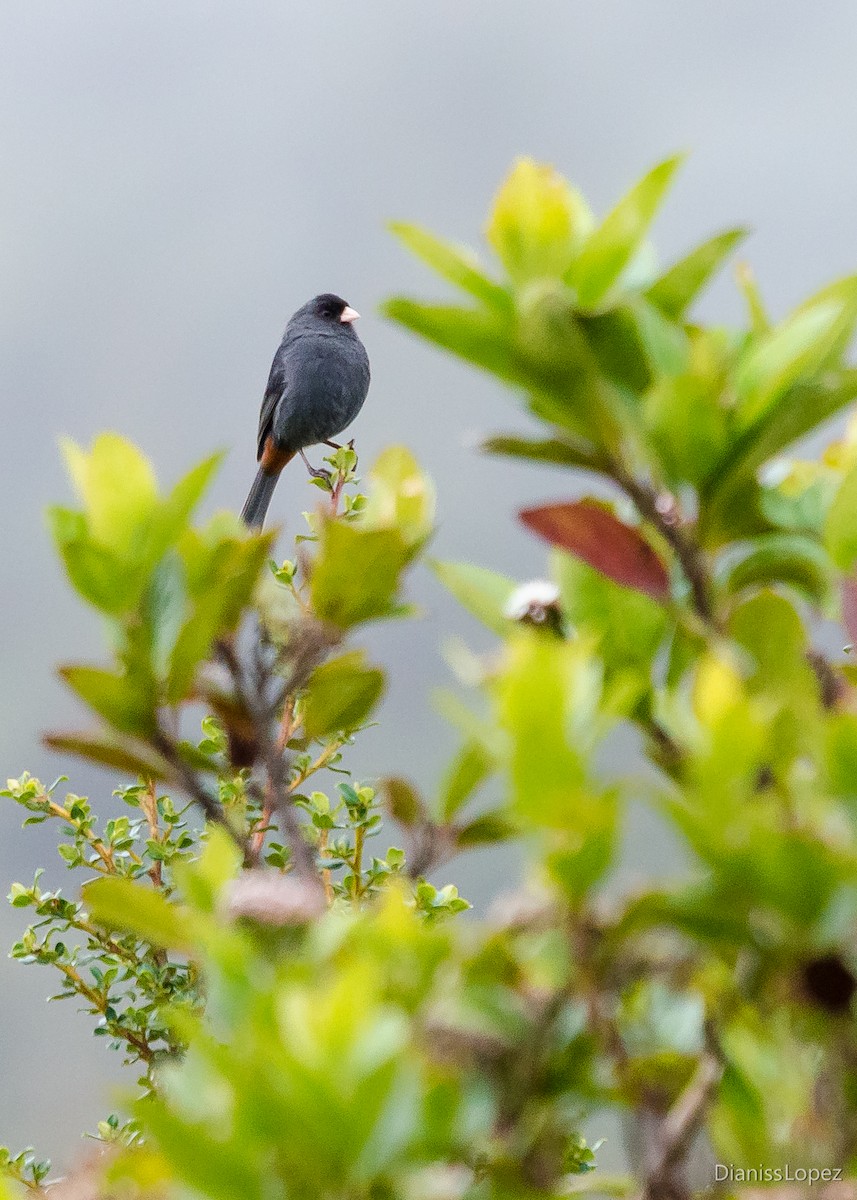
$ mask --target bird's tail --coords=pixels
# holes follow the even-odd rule
[[[279,473],[270,474],[260,467],[257,473],[241,513],[242,520],[251,528],[262,529],[268,508],[279,478]]]

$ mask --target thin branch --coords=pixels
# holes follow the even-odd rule
[[[294,874],[309,885],[319,888],[323,887],[316,865],[314,852],[304,836],[295,806],[288,794],[288,760],[266,730],[264,734],[263,757],[267,770],[270,789],[270,802],[272,810],[278,816],[281,828],[291,849],[291,861]]]
[[[321,889],[323,885],[318,873],[313,850],[304,837],[295,806],[289,796],[289,758],[285,750],[291,727],[291,717],[287,718],[285,709],[279,722],[277,736],[272,736],[271,723],[266,714],[270,675],[270,669],[264,658],[261,636],[256,642],[253,655],[254,687],[245,694],[248,709],[258,728],[261,756],[268,776],[265,797],[265,808],[278,816],[281,829],[290,847],[292,868],[296,876],[312,887]],[[311,653],[300,655],[300,669],[294,668],[287,686],[288,695],[297,690],[325,654],[321,641],[315,641]],[[288,696],[285,702],[288,708]]]
[[[644,1200],[661,1200],[675,1195],[674,1170],[686,1157],[704,1118],[707,1106],[722,1074],[722,1065],[712,1052],[705,1052],[701,1058],[695,1074],[658,1126],[645,1166],[645,1189],[643,1195]]]
[[[334,898],[334,893],[332,879],[332,874],[330,868],[322,865],[321,872],[321,877],[328,905],[332,905]],[[329,829],[322,829],[320,832],[319,845],[319,853],[322,864],[328,859],[329,855],[328,845],[329,843]]]
[[[352,896],[355,901],[360,897],[362,889],[362,860],[365,831],[364,826],[357,826],[354,832],[354,844],[352,878]]]
[[[191,798],[202,810],[206,819],[224,829],[239,849],[244,859],[248,859],[248,848],[243,838],[228,819],[218,799],[211,795],[194,772],[183,759],[177,747],[159,727],[151,738],[152,745],[158,750],[173,769],[184,789]]]
[[[661,496],[654,488],[638,479],[614,458],[610,464],[610,475],[633,502],[641,515],[654,526],[674,551],[690,587],[696,613],[708,625],[716,629],[716,620],[710,597],[710,582],[702,554],[692,539],[688,537],[676,513],[663,505]]]
[[[140,806],[148,825],[150,837],[154,842],[160,842],[160,831],[158,818],[157,793],[154,780],[148,779],[144,793],[140,796]],[[156,888],[160,888],[163,882],[162,873],[162,860],[156,859],[147,872]]]
[[[263,850],[265,835],[270,825],[274,804],[273,788],[269,779],[265,790],[261,814],[251,839],[251,846],[254,859],[258,864]],[[294,710],[295,706],[293,697],[287,697],[283,707],[276,744],[280,755],[284,754],[289,741],[294,731],[296,724],[294,717]]]
[[[328,765],[336,756],[345,744],[345,739],[341,740],[334,739],[324,747],[315,759],[289,783],[288,790],[291,794],[305,783],[307,779]]]
[[[74,990],[91,1004],[91,1006],[105,1018],[105,1026],[113,1036],[125,1041],[136,1050],[141,1060],[151,1063],[154,1058],[154,1053],[145,1037],[137,1033],[120,1022],[106,1017],[109,1006],[108,997],[88,985],[76,969],[71,965],[58,960],[54,964],[66,978]]]
[[[80,831],[83,837],[104,865],[105,873],[116,873],[116,868],[112,849],[93,833],[91,821],[86,828]],[[47,791],[43,790],[39,797],[45,801],[51,815],[65,822],[73,828],[78,828],[77,824],[69,811],[51,798]]]
[[[650,738],[657,753],[657,762],[668,776],[675,779],[680,776],[684,763],[684,753],[679,744],[668,730],[654,716],[644,716],[637,719],[641,728]]]

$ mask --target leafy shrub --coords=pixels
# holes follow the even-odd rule
[[[855,996],[857,981],[857,722],[848,647],[832,661],[812,644],[815,614],[837,618],[857,637],[857,441],[851,427],[813,462],[783,454],[854,401],[857,375],[845,358],[857,317],[857,276],[835,282],[774,324],[746,267],[737,276],[747,303],[746,329],[707,327],[692,318],[693,301],[743,236],[737,229],[713,237],[663,273],[645,236],[678,164],[660,163],[599,223],[581,195],[550,169],[522,159],[497,195],[486,234],[502,272],[492,276],[473,255],[409,224],[393,227],[400,239],[466,297],[459,305],[390,300],[389,317],[512,387],[539,429],[491,436],[486,451],[569,469],[569,496],[519,514],[551,548],[546,581],[517,581],[469,563],[434,563],[440,581],[500,639],[491,656],[470,659],[444,705],[462,741],[436,796],[424,798],[409,779],[350,780],[346,751],[381,699],[385,677],[351,641],[369,620],[409,617],[402,577],[432,536],[432,487],[405,449],[388,449],[370,471],[366,495],[355,492],[357,460],[350,448],[332,454],[326,496],[290,561],[269,568],[273,534],[251,534],[225,513],[198,529],[191,515],[217,463],[206,461],[165,495],[139,452],[112,434],[66,456],[84,508],[53,510],[53,533],[73,587],[108,620],[110,664],[64,666],[62,676],[98,720],[96,732],[50,734],[48,743],[137,779],[118,791],[127,813],[101,825],[86,800],[24,776],[5,791],[33,820],[59,822],[63,862],[86,878],[81,901],[15,883],[10,901],[35,915],[12,954],[51,966],[143,1077],[127,1116],[102,1123],[112,1188],[209,1197],[533,1197],[610,1189],[666,1198],[688,1195],[696,1159],[854,1174],[857,1163]],[[636,777],[606,784],[594,764],[621,725],[635,727],[653,770],[644,795],[686,843],[691,866],[676,884],[620,891],[612,879],[627,801],[642,792]],[[430,884],[461,848],[519,841],[529,864],[525,890],[502,898],[484,919],[452,919],[467,906],[454,887]],[[603,1180],[582,1133],[611,1109],[624,1113],[630,1131],[628,1179]],[[41,1186],[46,1165],[7,1154],[11,1184]],[[384,813],[398,826],[404,846],[369,856]],[[486,810],[479,788],[494,775],[503,783],[501,804]],[[578,495],[587,475],[608,486],[610,500]],[[201,739],[187,736],[199,705],[205,713]]]

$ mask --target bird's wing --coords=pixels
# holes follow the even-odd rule
[[[287,387],[287,374],[285,367],[284,356],[278,351],[271,368],[261,407],[257,442],[257,460],[261,460],[267,439],[272,433],[275,416],[278,405]]]

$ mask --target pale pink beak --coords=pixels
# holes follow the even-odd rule
[[[346,306],[343,311],[340,317],[340,322],[345,323],[350,323],[358,319],[360,315],[356,310],[349,306]]]

